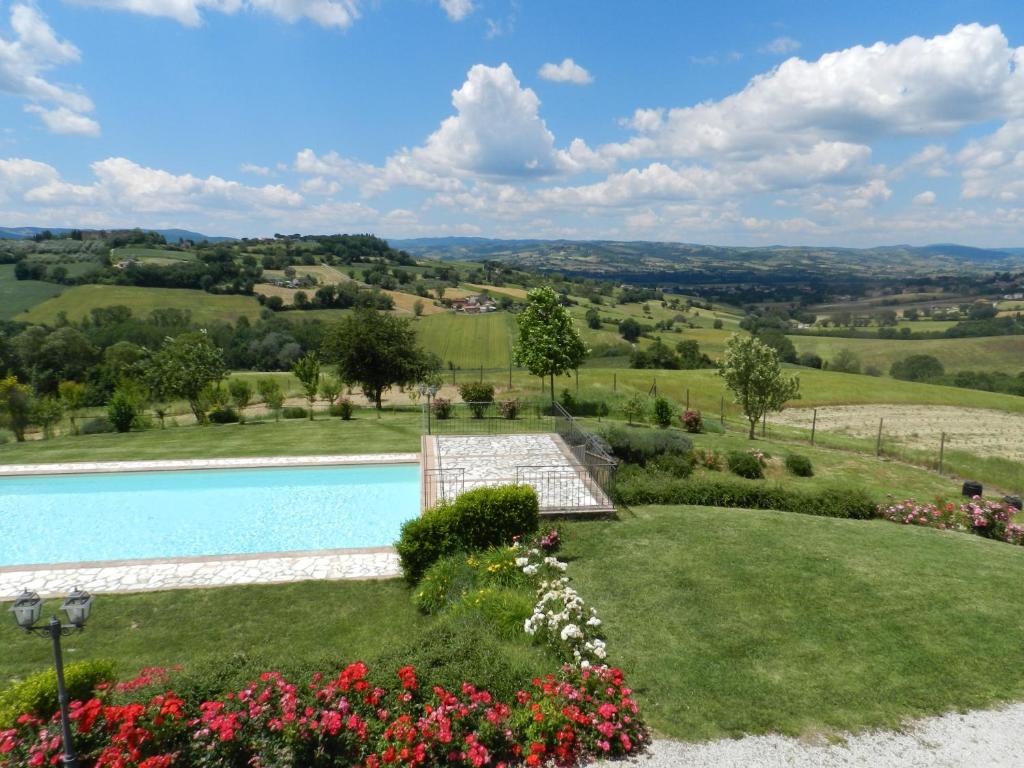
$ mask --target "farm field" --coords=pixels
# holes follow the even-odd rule
[[[949,372],[972,369],[1017,373],[1024,369],[1024,336],[1006,336],[971,338],[911,340],[864,339],[808,336],[789,336],[799,353],[810,352],[817,354],[827,361],[834,357],[839,350],[845,348],[849,349],[859,357],[863,366],[876,365],[886,376],[893,362],[914,354],[927,354],[935,356]]]
[[[14,264],[0,264],[0,320],[25,320],[25,312],[39,304],[60,294],[65,287],[56,284],[40,281],[19,281],[14,277]]]
[[[392,290],[385,290],[381,291],[393,299],[396,313],[406,315],[414,315],[414,307],[417,301],[422,302],[422,315],[435,315],[452,312],[443,306],[435,304],[433,299],[420,297],[416,295]]]
[[[83,285],[67,289],[61,295],[42,302],[17,319],[26,322],[44,324],[53,323],[60,312],[64,311],[69,319],[80,320],[88,315],[93,308],[121,305],[129,307],[136,316],[144,317],[155,309],[165,308],[189,310],[196,322],[210,322],[216,320],[233,322],[243,315],[251,320],[258,317],[261,309],[256,299],[248,296],[230,295],[216,295],[198,290],[101,285]]]
[[[885,441],[894,441],[910,447],[927,446],[932,449],[939,444],[941,434],[946,433],[947,449],[966,451],[979,456],[999,456],[1024,463],[1024,442],[1019,438],[1024,432],[1024,414],[984,409],[949,406],[889,405],[876,404],[868,406],[855,405],[822,407],[817,409],[817,430],[827,432],[836,432],[863,438],[874,438],[877,434],[879,419],[883,420],[883,433]],[[772,416],[773,423],[810,429],[812,412],[805,408],[793,408]]]
[[[166,265],[181,262],[195,261],[197,257],[195,252],[133,246],[111,249],[111,260],[115,263],[120,260],[132,258],[142,263],[159,264]]]
[[[515,331],[515,318],[507,312],[497,312],[480,315],[469,315],[446,312],[419,319],[415,326],[421,342],[427,350],[439,356],[444,367],[448,368],[450,363],[459,368],[508,368]]]

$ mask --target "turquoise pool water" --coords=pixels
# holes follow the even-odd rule
[[[31,564],[308,550],[391,545],[397,538],[401,524],[419,512],[419,466],[414,464],[143,472],[56,476],[0,477],[0,566]]]

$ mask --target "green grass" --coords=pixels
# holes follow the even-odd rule
[[[374,452],[418,452],[420,448],[420,419],[417,413],[386,413],[378,420],[371,410],[359,410],[356,418],[346,422],[323,416],[312,422],[305,420],[252,422],[242,425],[185,426],[120,434],[83,435],[0,445],[0,463],[49,463],[71,461],[113,461],[188,458],[219,458],[281,455],[342,454]]]
[[[913,354],[927,354],[936,356],[948,371],[973,370],[1001,371],[1017,374],[1024,368],[1024,336],[1003,336],[953,339],[901,340],[840,338],[805,336],[790,336],[799,353],[810,352],[817,354],[827,361],[832,359],[840,349],[848,348],[859,356],[863,366],[875,365],[887,376],[892,363]]]
[[[195,253],[190,251],[182,251],[134,246],[127,246],[111,250],[111,257],[114,262],[124,259],[133,258],[141,262],[162,263],[169,263],[191,261],[196,261],[197,257]]]
[[[0,320],[25,320],[26,311],[47,300],[59,295],[63,289],[63,286],[48,282],[27,280],[19,281],[14,277],[14,264],[0,264]]]
[[[515,319],[509,312],[497,312],[481,315],[470,315],[446,313],[422,317],[414,322],[423,348],[438,355],[446,369],[450,362],[460,368],[505,368],[509,364],[515,332]]]
[[[197,290],[103,285],[83,285],[68,289],[59,296],[43,302],[17,318],[26,322],[45,324],[54,322],[59,312],[64,311],[70,320],[80,320],[88,315],[92,308],[120,305],[128,306],[137,317],[145,317],[154,309],[172,308],[191,311],[193,320],[200,323],[221,320],[232,322],[243,316],[253,320],[259,316],[261,308],[254,297],[235,295],[216,295]]]
[[[993,585],[1018,583],[1024,576],[1024,550],[964,534],[910,528],[883,521],[846,521],[772,512],[681,507],[641,507],[619,522],[570,524],[565,530],[575,586],[603,619],[611,661],[625,668],[649,723],[663,736],[692,740],[775,732],[816,736],[826,732],[897,726],[903,719],[1024,698],[1024,673],[1018,663],[1024,605]]]

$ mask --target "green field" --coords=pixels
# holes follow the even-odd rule
[[[166,264],[196,260],[196,254],[190,251],[182,251],[134,246],[126,246],[111,250],[111,258],[113,262],[131,258],[143,263]]]
[[[256,299],[248,296],[232,295],[216,295],[197,290],[100,285],[83,285],[68,289],[59,296],[43,302],[17,318],[25,322],[42,324],[53,323],[62,310],[70,320],[80,320],[88,315],[93,308],[121,305],[129,307],[137,317],[145,317],[154,309],[170,308],[190,311],[194,321],[201,323],[221,320],[232,322],[243,316],[253,320],[259,316],[261,308]]]
[[[1016,374],[1024,369],[1024,336],[1004,336],[973,338],[912,340],[863,339],[807,336],[790,336],[798,352],[813,352],[828,361],[841,349],[848,348],[860,357],[863,366],[874,365],[887,375],[892,363],[913,354],[924,354],[935,355],[949,372],[969,369],[1007,372]]]
[[[511,351],[515,336],[515,317],[507,312],[496,312],[480,315],[445,313],[419,318],[414,325],[424,347],[441,359],[444,368],[448,368],[450,363],[459,368],[507,368],[511,357]]]
[[[59,295],[63,289],[61,285],[39,281],[19,281],[14,277],[14,264],[0,264],[0,320],[25,320],[25,312],[40,303]]]

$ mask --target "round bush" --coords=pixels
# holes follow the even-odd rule
[[[282,417],[286,419],[302,419],[308,417],[308,412],[305,408],[298,406],[290,406],[284,408],[281,413]]]
[[[692,441],[681,432],[670,430],[660,430],[640,428],[630,429],[619,427],[612,427],[605,432],[604,436],[616,457],[627,463],[637,464],[643,466],[651,459],[664,454],[681,455],[688,454],[692,448]]]
[[[761,464],[755,456],[748,452],[734,451],[727,454],[727,464],[730,471],[739,476],[749,479],[758,479],[763,478],[763,469]]]
[[[82,424],[80,430],[83,435],[109,433],[116,431],[114,425],[105,417],[101,416],[89,420]]]
[[[344,420],[349,420],[352,418],[354,411],[353,403],[347,398],[343,398],[329,408],[329,415],[338,417]]]
[[[700,433],[704,432],[704,423],[700,410],[687,410],[682,414],[681,419],[682,425],[686,432],[691,433]]]
[[[228,407],[222,407],[211,412],[208,417],[211,423],[220,424],[238,423],[240,419],[238,413],[234,408]]]
[[[803,455],[797,454],[788,454],[785,459],[785,465],[788,471],[795,476],[806,477],[813,476],[813,471],[812,464],[809,458]]]

